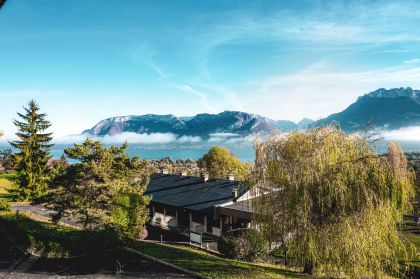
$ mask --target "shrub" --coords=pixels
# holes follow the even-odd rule
[[[222,235],[218,242],[218,249],[224,256],[229,258],[243,260],[247,260],[252,261],[259,258],[267,252],[267,243],[263,236],[259,231],[252,229],[236,229],[228,232]]]
[[[7,200],[3,198],[0,198],[0,211],[9,211],[11,210],[11,206]]]
[[[144,201],[143,197],[137,193],[129,193],[127,194],[122,194],[118,195],[113,203],[113,208],[111,212],[112,225],[113,225],[122,237],[130,239],[137,239],[143,237],[144,231],[144,224],[148,217],[147,205]],[[147,237],[147,231],[145,237],[143,238]]]

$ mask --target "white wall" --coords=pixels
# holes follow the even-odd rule
[[[168,223],[171,219],[175,218],[175,216],[165,215],[162,213],[155,212],[152,218],[152,222],[157,224],[158,223],[163,227],[168,227]]]
[[[190,229],[190,230],[195,232],[196,230],[196,226],[198,226],[203,225],[203,224],[195,222],[191,222]]]
[[[212,232],[211,232],[212,234],[217,236],[221,236],[221,229],[216,227],[212,227]]]

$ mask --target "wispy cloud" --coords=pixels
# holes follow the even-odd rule
[[[156,61],[156,57],[158,53],[158,51],[149,44],[147,43],[143,43],[135,48],[131,51],[131,55],[136,62],[139,63],[143,64],[151,68],[160,78],[165,79],[169,77],[169,76],[163,69]]]
[[[247,94],[246,97],[241,98],[243,105],[250,111],[263,114],[274,119],[289,119],[297,121],[304,116],[317,119],[342,110],[355,101],[359,95],[375,90],[382,87],[391,88],[405,86],[410,86],[416,88],[420,87],[420,65],[403,63],[397,66],[380,69],[361,71],[338,71],[331,68],[324,60],[313,64],[302,70],[292,74],[268,78],[262,81],[258,87]]]
[[[183,84],[181,85],[171,85],[170,87],[174,88],[183,92],[185,92],[194,96],[198,98],[200,103],[211,112],[216,112],[217,110],[210,104],[207,93],[205,93],[196,89],[195,89],[191,86],[187,84]]]
[[[382,131],[381,136],[386,140],[408,141],[420,141],[420,126],[412,126],[410,127],[406,127],[396,130]]]

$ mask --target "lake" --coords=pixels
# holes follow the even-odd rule
[[[211,147],[211,145],[185,145],[181,146],[161,145],[141,144],[133,143],[128,145],[127,152],[130,156],[139,156],[143,159],[159,159],[167,157],[171,157],[173,159],[193,159],[195,160],[201,158]],[[255,158],[254,150],[251,144],[245,145],[244,144],[235,146],[236,145],[225,145],[232,153],[240,159],[247,162],[253,162]],[[420,141],[400,141],[400,144],[405,152],[420,151]],[[73,146],[70,144],[56,144],[51,151],[51,155],[55,158],[59,158],[63,153],[64,148],[67,148]],[[387,149],[387,141],[381,141],[376,144],[376,151],[379,153],[385,153]],[[4,144],[0,145],[0,149],[9,148],[11,147],[7,145]],[[220,145],[224,145],[219,143],[218,143]]]

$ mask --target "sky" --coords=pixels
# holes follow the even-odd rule
[[[104,118],[123,115],[166,114],[189,116],[201,113],[217,113],[227,110],[238,110],[262,115],[276,120],[283,119],[298,121],[305,117],[318,119],[344,109],[361,95],[380,88],[409,87],[420,88],[420,1],[268,1],[152,0],[148,1],[88,0],[8,0],[0,11],[0,128],[8,136],[16,131],[11,121],[30,99],[35,99],[53,124],[52,129],[56,136],[76,134],[91,127]]]

